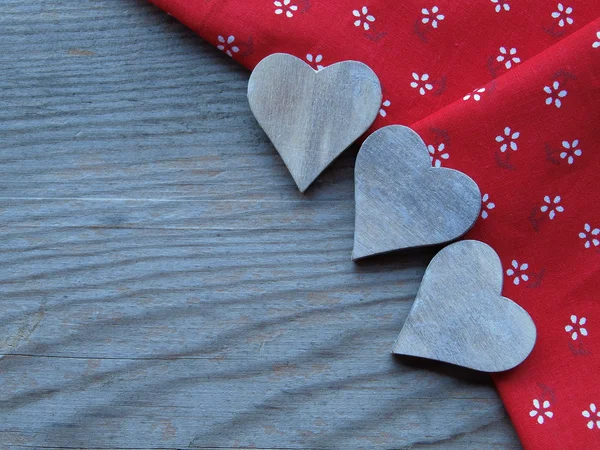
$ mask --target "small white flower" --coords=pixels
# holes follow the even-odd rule
[[[481,97],[481,94],[487,89],[483,88],[479,88],[479,89],[474,90],[470,93],[464,96],[462,100],[466,101],[470,99],[473,98],[474,101],[480,101]]]
[[[537,417],[536,422],[540,425],[544,423],[544,419],[545,417],[549,418],[553,418],[553,413],[549,410],[550,406],[550,402],[546,400],[540,405],[539,399],[534,399],[532,403],[534,407],[529,413],[530,417]]]
[[[562,3],[558,3],[557,7],[558,11],[553,12],[551,15],[553,18],[558,19],[558,23],[559,27],[564,27],[565,23],[571,25],[574,21],[570,14],[574,11],[572,7],[564,7]]]
[[[429,74],[422,74],[420,77],[417,73],[413,72],[412,75],[413,81],[409,85],[413,88],[418,88],[420,95],[425,95],[427,91],[431,91],[433,89],[433,85],[429,81]]]
[[[594,428],[594,420],[595,422],[596,429],[600,429],[600,413],[594,403],[590,403],[589,410],[582,411],[582,416],[588,419],[590,419],[587,423],[587,428],[591,430]]]
[[[445,150],[445,145],[446,144],[442,143],[437,146],[437,148],[433,145],[428,145],[427,147],[430,154],[430,158],[431,162],[434,167],[441,167],[442,163],[442,160],[447,160],[450,156]]]
[[[550,196],[544,196],[544,205],[540,207],[540,211],[544,212],[548,212],[549,220],[553,220],[557,212],[564,213],[564,207],[560,205],[561,200],[561,196],[555,196],[554,199],[551,199]]]
[[[491,210],[495,208],[495,203],[491,202],[490,199],[489,194],[484,194],[482,198],[482,203],[484,206],[482,209],[481,216],[483,219],[487,219],[488,215],[489,215],[488,210]]]
[[[588,222],[584,226],[584,231],[579,233],[579,238],[583,239],[585,240],[584,247],[589,249],[592,245],[597,248],[600,244],[600,240],[597,238],[600,234],[600,228],[596,228],[592,229]]]
[[[422,12],[423,16],[421,20],[423,24],[428,24],[431,20],[431,25],[434,29],[438,27],[438,21],[441,21],[445,19],[445,16],[439,13],[439,9],[438,6],[434,6],[431,10],[431,13],[427,8],[423,8],[421,12]]]
[[[239,47],[234,45],[235,37],[231,34],[226,40],[223,36],[219,35],[218,37],[219,45],[216,45],[218,49],[224,52],[229,56],[232,57],[233,53],[239,52]]]
[[[586,324],[586,318],[582,317],[578,320],[577,315],[571,315],[570,320],[571,324],[565,326],[565,330],[567,333],[571,333],[571,337],[573,341],[578,340],[578,332],[582,336],[588,336],[587,329],[582,326]]]
[[[506,69],[510,69],[513,64],[517,64],[521,62],[520,58],[516,56],[517,50],[516,48],[512,48],[508,49],[503,46],[499,48],[500,54],[495,58],[499,62],[504,62]]]
[[[593,42],[592,44],[592,48],[599,48],[600,46],[600,31],[596,32],[596,37],[598,40]]]
[[[375,22],[375,17],[369,14],[367,6],[363,6],[360,11],[358,10],[353,10],[353,15],[359,19],[354,21],[354,25],[357,27],[363,26],[364,30],[369,30],[370,28],[369,22]]]
[[[513,132],[510,127],[505,127],[504,131],[504,135],[499,135],[494,139],[499,143],[503,143],[500,147],[500,151],[504,153],[510,147],[511,150],[516,151],[518,148],[516,141],[520,137],[520,132]]]
[[[579,144],[579,140],[575,140],[571,142],[565,141],[562,142],[562,146],[565,150],[560,153],[560,159],[565,159],[566,158],[569,165],[573,164],[574,158],[582,155],[582,149],[577,148]]]
[[[319,64],[322,61],[323,57],[321,54],[319,54],[313,57],[313,55],[311,54],[306,54],[306,59],[309,63],[313,64],[313,62],[316,69],[316,70],[320,70],[324,68],[324,66]]]
[[[275,14],[280,15],[285,13],[285,16],[289,18],[293,17],[293,12],[298,11],[298,5],[291,4],[291,0],[284,0],[280,1],[278,0],[274,1],[274,5],[278,8],[275,10]]]
[[[391,101],[387,100],[386,100],[382,102],[381,109],[380,107],[379,113],[381,117],[386,117],[387,113],[386,109],[385,108],[389,107],[391,105]]]
[[[502,10],[509,11],[510,7],[509,3],[503,0],[491,0],[491,2],[495,4],[495,12],[498,13],[502,11]]]
[[[543,91],[550,95],[545,100],[546,105],[550,105],[553,103],[557,108],[561,108],[561,99],[567,95],[567,91],[560,88],[560,84],[558,81],[554,81],[551,86],[545,86]]]
[[[513,277],[513,285],[519,285],[521,280],[527,282],[529,279],[528,275],[525,272],[529,267],[527,263],[520,264],[514,259],[511,264],[513,268],[506,269],[506,273],[509,277]]]

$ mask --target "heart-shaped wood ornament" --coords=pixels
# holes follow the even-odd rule
[[[478,186],[472,179],[463,173],[452,169],[431,167],[430,157],[426,145],[417,133],[407,127],[395,125],[385,127],[375,132],[365,140],[357,156],[355,171],[355,232],[352,258],[356,260],[368,256],[401,249],[444,243],[456,239],[468,231],[478,218],[481,206],[481,198]]]
[[[392,349],[392,353],[428,358],[487,372],[497,372],[510,369],[521,363],[532,352],[536,339],[536,328],[532,319],[526,311],[510,299],[501,296],[503,273],[501,262],[495,251],[489,245],[473,240],[465,240],[447,246],[434,257],[427,268],[414,303],[399,336]]]
[[[377,75],[365,64],[355,61],[340,62],[317,71],[300,59],[288,54],[278,53],[264,58],[253,70],[248,87],[248,98],[252,112],[281,156],[301,192],[305,191],[312,182],[348,147],[368,129],[377,116],[382,100],[381,86]]]

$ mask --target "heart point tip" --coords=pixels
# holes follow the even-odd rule
[[[406,334],[406,330],[403,326],[391,349],[392,354],[400,355],[417,356],[421,356],[414,352],[414,348],[411,344],[410,339]],[[409,341],[406,340],[409,339]]]
[[[309,188],[313,181],[307,182],[303,180],[298,180],[294,179],[295,182],[298,189],[300,193],[304,194],[307,189]]]
[[[398,339],[394,344],[391,349],[391,353],[397,355],[410,355],[410,353],[405,351],[403,348],[401,343],[400,343]]]
[[[361,253],[354,248],[351,255],[352,261],[357,261],[367,256],[367,255]]]

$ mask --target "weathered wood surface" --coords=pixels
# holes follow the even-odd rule
[[[530,315],[521,307],[510,299],[501,296],[504,274],[499,256],[488,244],[474,240],[463,240],[448,245],[438,252],[427,267],[415,300],[393,349],[393,353],[433,359],[487,372],[498,372],[511,369],[521,363],[531,352],[536,340],[536,327]]]
[[[382,100],[382,91],[378,77],[372,69],[359,61],[345,61],[331,65],[317,72],[303,60],[285,53],[277,53],[264,58],[253,70],[248,83],[248,97],[250,109],[282,158],[301,192],[305,191],[330,164],[371,126],[378,115]]]
[[[364,141],[356,158],[355,177],[355,230],[352,256],[354,260],[392,251],[440,244],[454,240],[463,235],[476,223],[481,207],[481,193],[475,181],[461,171],[440,167],[431,167],[430,156],[423,140],[414,130],[402,125],[385,126],[374,132]]]
[[[249,111],[246,98],[248,73],[163,13],[139,0],[3,0],[0,5],[0,354],[0,444],[8,448],[404,448],[514,448],[520,445],[488,376],[440,365],[396,359],[388,353],[408,312],[431,252],[416,252],[355,264],[350,259],[353,237],[353,150],[337,161],[304,196],[299,193],[282,162]]]

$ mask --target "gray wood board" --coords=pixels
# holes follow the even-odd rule
[[[355,264],[350,261],[353,239],[353,165],[356,149],[349,150],[302,196],[250,111],[246,99],[247,72],[164,13],[140,0],[47,1],[3,0],[0,7],[0,354],[0,445],[9,448],[403,448],[519,448],[516,436],[488,376],[448,366],[393,357],[388,353],[409,310],[431,251],[416,251]]]

